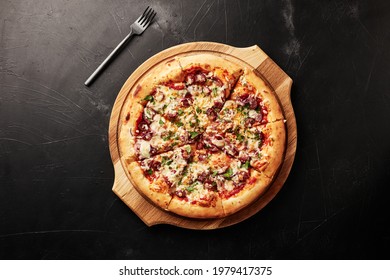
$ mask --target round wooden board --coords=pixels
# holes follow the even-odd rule
[[[136,213],[146,225],[151,226],[157,224],[169,224],[185,228],[196,229],[214,229],[229,226],[240,222],[254,215],[268,204],[280,190],[287,178],[292,166],[296,150],[297,138],[296,121],[290,97],[292,79],[256,45],[246,48],[237,48],[222,44],[210,42],[193,42],[172,47],[157,54],[146,61],[135,70],[125,83],[119,93],[113,107],[109,127],[109,146],[115,172],[115,178],[113,188],[114,193]],[[266,193],[252,204],[236,213],[224,218],[214,219],[189,219],[163,210],[155,206],[138,193],[132,184],[121,162],[118,145],[118,134],[120,125],[119,121],[123,105],[131,89],[143,75],[158,64],[167,62],[178,56],[197,54],[208,53],[220,56],[253,70],[263,79],[267,82],[277,96],[283,109],[286,120],[287,136],[287,142],[284,160],[276,177]]]

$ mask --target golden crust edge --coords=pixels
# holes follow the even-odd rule
[[[285,151],[287,146],[286,139],[287,135],[286,134],[286,128],[285,124],[283,120],[266,124],[266,129],[271,132],[269,136],[272,142],[272,145],[266,145],[264,151],[268,155],[270,159],[265,166],[257,167],[256,164],[257,163],[261,164],[261,160],[258,161],[254,160],[251,164],[257,171],[262,172],[268,177],[273,178],[277,173],[284,159]]]
[[[119,130],[118,137],[118,143],[120,156],[123,161],[130,162],[135,161],[137,157],[135,147],[135,134],[136,124],[138,119],[143,112],[143,106],[137,103],[129,105],[130,100],[127,100],[124,105],[124,109],[120,118]]]
[[[183,216],[190,218],[204,219],[208,219],[219,218],[225,217],[225,215],[222,204],[221,197],[220,199],[218,195],[218,198],[216,202],[216,206],[212,207],[206,207],[195,204],[191,204],[183,200],[176,197],[173,197],[168,206],[168,211]]]

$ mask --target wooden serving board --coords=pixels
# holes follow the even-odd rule
[[[208,42],[195,42],[180,45],[167,49],[155,55],[146,61],[135,70],[125,83],[119,93],[113,107],[109,127],[109,146],[115,172],[115,178],[113,188],[114,193],[131,208],[133,212],[139,216],[146,225],[151,226],[157,224],[169,224],[185,228],[196,229],[214,229],[229,226],[240,222],[254,215],[268,204],[280,190],[288,176],[295,156],[297,139],[296,121],[290,97],[292,79],[284,72],[256,45],[245,48],[237,48],[223,44]],[[269,84],[270,88],[274,90],[282,106],[286,120],[287,130],[287,145],[284,160],[277,176],[265,194],[252,204],[236,213],[224,218],[214,219],[189,219],[163,210],[155,206],[138,193],[130,181],[121,161],[118,145],[118,133],[120,116],[123,105],[132,87],[136,85],[137,81],[151,69],[158,64],[178,56],[183,56],[202,53],[214,54],[253,70]]]

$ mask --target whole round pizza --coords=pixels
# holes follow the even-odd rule
[[[127,97],[120,114],[119,135],[119,148],[121,160],[133,185],[142,195],[161,208],[176,214],[192,218],[219,218],[228,216],[242,209],[255,201],[265,193],[275,177],[283,160],[286,144],[285,119],[280,105],[273,91],[253,70],[247,69],[220,56],[209,54],[196,54],[177,58],[164,62],[149,70],[132,88]]]

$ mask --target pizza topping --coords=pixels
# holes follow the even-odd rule
[[[183,83],[179,83],[170,82],[166,83],[166,86],[172,89],[179,90],[181,90],[185,88],[185,84]]]
[[[224,86],[223,85],[222,81],[217,77],[213,76],[211,78],[216,86],[220,87]]]
[[[183,190],[179,190],[175,192],[175,195],[179,197],[180,198],[185,198],[186,196],[186,192]]]
[[[145,141],[141,141],[140,146],[140,155],[144,158],[149,158],[150,156],[150,143]]]
[[[211,121],[215,121],[217,118],[217,113],[211,108],[210,108],[206,110],[206,115],[207,113],[208,117]]]
[[[204,161],[207,157],[207,155],[206,154],[202,154],[198,156],[198,160],[200,161]]]
[[[187,160],[191,158],[191,150],[190,146],[187,146],[188,148],[182,150],[182,157]]]
[[[215,102],[213,107],[219,109],[221,109],[223,106],[223,102],[217,101]]]
[[[154,97],[152,95],[148,95],[143,99],[146,101],[154,102],[152,101],[154,101]]]
[[[189,132],[191,139],[197,138],[196,137],[200,134],[197,132]]]
[[[253,118],[246,118],[245,121],[245,126],[249,127],[253,127],[251,126],[257,121]]]
[[[244,171],[239,171],[238,174],[238,180],[241,182],[246,181],[249,177],[249,176],[248,172]]]
[[[201,172],[198,176],[197,180],[201,182],[204,182],[209,174],[205,172]]]
[[[164,100],[165,96],[163,92],[159,90],[158,92],[157,90],[154,96],[155,101],[156,99],[156,102],[160,102]]]
[[[239,155],[239,151],[238,150],[235,146],[231,145],[227,145],[226,148],[226,152],[230,155],[234,157],[237,157]]]
[[[168,112],[166,116],[168,120],[172,121],[177,117],[178,113],[179,112]]]
[[[206,76],[202,73],[197,73],[195,77],[195,81],[198,83],[202,84],[206,82]]]
[[[149,164],[150,169],[152,170],[156,170],[160,169],[160,168],[162,164],[163,163],[155,160],[152,160]]]
[[[213,144],[218,147],[222,147],[226,144],[225,143],[224,139],[222,135],[216,134],[212,140],[211,139],[212,144]]]
[[[185,98],[184,97],[181,101],[181,105],[184,107],[189,107],[190,106],[190,102],[189,99]]]
[[[212,92],[208,86],[204,86],[206,87],[203,87],[203,91],[202,92],[207,96]]]
[[[232,175],[233,177],[233,172],[232,168],[228,168],[228,169],[223,175],[224,178],[227,179],[231,179]]]
[[[192,74],[188,74],[185,79],[187,85],[190,85],[194,83],[195,79],[194,75]]]

